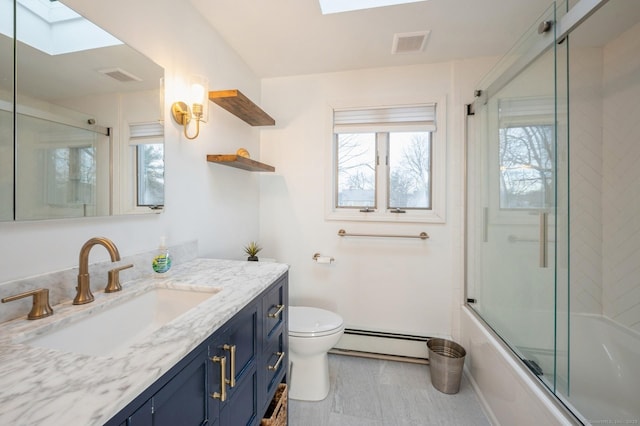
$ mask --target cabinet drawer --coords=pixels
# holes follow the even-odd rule
[[[277,285],[266,294],[263,299],[264,325],[264,335],[270,343],[271,338],[277,334],[279,328],[285,321],[288,314],[286,305],[287,301],[286,288],[283,282],[282,284]]]
[[[269,347],[265,351],[263,357],[264,361],[262,367],[266,378],[265,383],[267,395],[271,395],[275,390],[282,379],[288,363],[285,341],[286,337],[283,329],[277,336]]]

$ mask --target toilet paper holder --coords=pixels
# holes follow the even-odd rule
[[[312,259],[318,263],[329,264],[334,262],[334,258],[332,257],[327,256],[323,256],[319,253],[315,253],[312,257]]]

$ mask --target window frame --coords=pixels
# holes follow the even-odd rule
[[[164,210],[164,205],[160,206],[154,206],[138,205],[138,160],[137,151],[138,145],[153,144],[165,144],[165,157],[166,155],[166,145],[164,139],[164,123],[161,121],[147,121],[143,122],[126,122],[123,128],[122,143],[120,149],[121,163],[126,171],[124,175],[133,177],[114,183],[119,186],[120,197],[114,205],[114,210],[126,214],[148,214],[149,212],[160,213]]]
[[[395,131],[431,131],[431,183],[431,209],[404,209],[404,213],[393,212],[387,207],[389,200],[389,175],[388,152],[383,152],[384,158],[377,158],[376,171],[376,208],[370,212],[363,212],[356,208],[337,208],[338,190],[337,135],[334,131],[334,110],[376,108],[369,105],[350,105],[346,107],[338,105],[330,105],[327,109],[327,136],[324,140],[329,140],[327,151],[330,167],[326,181],[325,196],[325,220],[337,221],[386,222],[409,223],[446,223],[446,162],[447,142],[446,129],[447,125],[446,104],[445,96],[434,99],[408,104],[394,104],[387,107],[401,107],[430,104],[436,104],[436,128],[429,130],[426,126],[412,125],[398,126],[394,131],[393,126],[380,126],[380,131],[375,133],[385,133],[386,140],[385,145],[388,150],[388,133]]]

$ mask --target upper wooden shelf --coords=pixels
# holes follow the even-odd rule
[[[275,167],[247,158],[233,154],[228,155],[207,155],[207,161],[221,164],[254,172],[275,172]]]
[[[275,120],[249,99],[238,90],[234,89],[232,90],[210,91],[208,95],[210,101],[212,101],[240,118],[252,126],[256,126],[275,125]]]

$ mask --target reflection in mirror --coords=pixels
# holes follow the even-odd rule
[[[0,5],[0,120],[0,221],[13,220],[13,171],[14,167],[13,118],[13,98],[14,78],[13,55],[13,3],[1,0]]]
[[[151,208],[164,205],[164,178],[163,133],[161,96],[163,69],[142,55],[55,0],[16,0],[16,103],[15,134],[16,156],[15,191],[16,195],[15,220],[26,220],[154,212]],[[3,15],[8,0],[0,0]],[[147,200],[151,189],[154,195],[152,201]],[[0,197],[6,197],[4,189],[0,188]],[[136,133],[138,126],[146,130]]]

